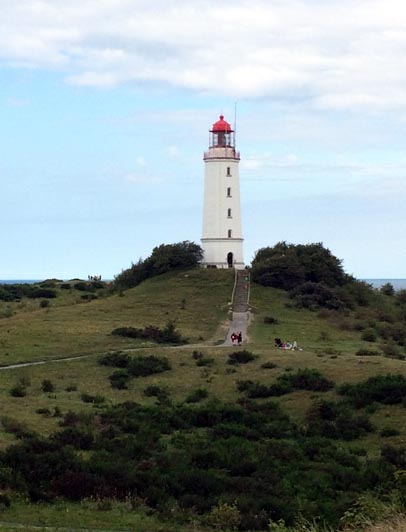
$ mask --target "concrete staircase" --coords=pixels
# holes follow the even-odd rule
[[[243,270],[236,270],[236,280],[233,299],[232,308],[233,312],[245,312],[248,310],[248,306],[250,289],[250,271],[245,269]]]

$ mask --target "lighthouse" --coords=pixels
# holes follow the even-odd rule
[[[243,254],[243,242],[241,224],[240,189],[239,180],[239,167],[240,155],[235,148],[235,132],[221,114],[218,121],[214,123],[210,131],[209,148],[204,154],[205,172],[204,189],[203,227],[201,240],[203,252],[203,265],[208,267],[244,269]]]

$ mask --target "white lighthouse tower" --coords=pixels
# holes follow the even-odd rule
[[[208,267],[244,269],[243,254],[243,242],[241,224],[240,191],[239,180],[239,168],[240,154],[235,149],[235,137],[230,125],[221,114],[219,121],[213,124],[210,134],[209,150],[204,153],[205,171],[204,196],[203,227],[201,242],[203,251],[203,265]]]

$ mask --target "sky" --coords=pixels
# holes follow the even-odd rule
[[[187,240],[201,243],[204,173],[203,152],[208,148],[209,130],[221,113],[236,129],[236,145],[241,154],[240,171],[244,260],[249,265],[258,249],[284,241],[295,244],[321,242],[343,261],[344,270],[358,278],[406,278],[406,4],[400,0],[193,0],[17,0],[0,0],[0,279],[66,279],[99,275],[108,280],[141,258],[147,258],[156,245]]]

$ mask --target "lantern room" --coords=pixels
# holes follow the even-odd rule
[[[234,147],[235,145],[234,132],[231,128],[230,124],[224,120],[224,116],[220,114],[219,120],[215,123],[214,123],[210,132],[210,148],[227,147]]]

